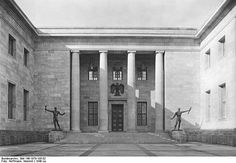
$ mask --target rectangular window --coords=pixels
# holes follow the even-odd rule
[[[205,64],[206,68],[209,68],[211,65],[211,53],[210,48],[205,54]]]
[[[14,119],[14,110],[16,105],[15,102],[16,102],[15,97],[16,99],[15,94],[15,85],[11,83],[8,83],[8,119]]]
[[[137,71],[137,79],[140,80],[147,80],[147,68],[143,68],[142,70],[142,68],[138,68]]]
[[[219,118],[221,119],[225,119],[226,117],[226,84],[225,83],[219,86],[220,90],[220,103],[219,116],[220,114]]]
[[[29,103],[28,105],[29,101],[29,92],[28,91],[24,89],[23,92],[23,112],[24,114],[23,115],[24,117],[23,118],[25,122],[28,118],[28,113]]]
[[[123,78],[123,74],[122,67],[118,68],[120,69],[113,68],[113,80],[122,80]]]
[[[24,50],[24,59],[23,57],[24,62],[24,66],[28,67],[26,66],[28,66],[28,62],[29,52],[25,47]]]
[[[206,121],[209,122],[210,120],[210,116],[211,112],[210,114],[211,104],[211,93],[209,89],[207,92],[206,90]]]
[[[220,56],[225,56],[225,36],[224,36],[218,41],[220,44],[219,50]]]
[[[88,102],[88,126],[97,126],[98,124],[98,102]]]
[[[8,53],[13,56],[15,56],[16,46],[16,41],[14,37],[9,34],[8,50]]]
[[[93,68],[89,68],[88,75],[88,80],[98,80],[98,68],[96,67],[91,67]]]
[[[137,105],[137,125],[140,126],[146,126],[147,124],[147,102],[138,102]]]

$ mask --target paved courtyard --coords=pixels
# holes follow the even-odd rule
[[[220,145],[214,145],[198,143],[176,144],[59,144],[37,143],[33,143],[29,144],[18,145],[4,146],[0,146],[0,156],[236,156],[236,148],[228,146]]]

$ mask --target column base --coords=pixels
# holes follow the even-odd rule
[[[158,129],[157,131],[156,129],[154,133],[161,133],[165,131],[163,130]]]
[[[81,133],[81,130],[69,130],[72,132],[77,133]]]
[[[133,129],[128,129],[127,132],[130,133],[137,133],[137,130]]]

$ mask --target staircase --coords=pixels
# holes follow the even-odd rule
[[[171,140],[170,136],[166,133],[157,133],[159,134],[153,133],[131,133],[121,132],[101,133],[85,133],[67,132],[65,138],[54,143],[67,143],[72,144],[76,143],[81,144],[95,144],[99,143],[104,144],[149,144],[151,143],[156,144],[166,144],[175,143],[175,141]]]

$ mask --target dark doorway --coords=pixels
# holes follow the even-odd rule
[[[123,116],[124,118],[123,111],[123,104],[112,104],[112,131],[119,132],[123,131]]]

